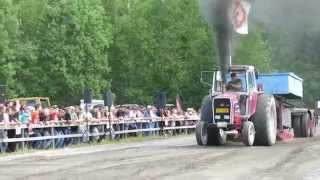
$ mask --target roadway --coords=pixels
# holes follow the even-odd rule
[[[35,180],[67,179],[78,180],[92,179],[90,180],[107,179],[113,180],[122,179],[128,179],[132,180],[139,179],[154,180],[173,179],[177,180],[198,179],[204,180],[208,179],[213,180],[316,180],[320,179],[320,137],[306,139],[302,138],[287,142],[279,142],[275,145],[271,147],[246,147],[237,142],[232,142],[220,147],[203,147],[197,146],[193,136],[181,136],[166,139],[120,144],[99,145],[74,148],[69,148],[57,150],[42,151],[31,153],[0,156],[0,179]]]

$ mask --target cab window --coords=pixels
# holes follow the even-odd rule
[[[248,73],[248,86],[250,87],[248,87],[250,91],[252,91],[256,89],[255,76],[253,72],[249,72],[251,73]]]
[[[246,84],[247,86],[246,79],[246,73],[241,71],[234,71],[232,72],[231,72],[226,75],[227,81],[227,83],[231,81],[231,75],[232,73],[236,73],[237,74],[237,78],[241,80],[241,92],[245,92],[247,91],[247,87]]]
[[[34,107],[36,105],[36,101],[34,100],[27,100],[26,106],[30,106]]]
[[[49,107],[49,104],[47,99],[40,99],[41,105],[41,106],[45,108]]]

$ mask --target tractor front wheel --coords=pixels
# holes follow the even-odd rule
[[[211,96],[205,96],[202,102],[200,118],[201,119],[196,126],[196,136],[197,144],[199,145],[203,145],[205,146],[210,144],[209,141],[209,136],[208,132],[211,132],[208,130],[208,126],[209,122],[212,122],[213,113],[212,112],[212,101]]]
[[[203,121],[199,121],[196,126],[196,136],[197,144],[201,146],[204,146],[208,145],[208,123],[207,123]]]
[[[209,135],[213,136],[209,138],[211,139],[210,143],[216,145],[225,145],[227,141],[227,135],[223,129],[215,128],[211,128],[213,129],[210,129]]]
[[[241,134],[242,138],[242,142],[247,146],[252,146],[254,144],[255,136],[255,131],[254,124],[250,121],[245,121],[243,125],[242,131]]]

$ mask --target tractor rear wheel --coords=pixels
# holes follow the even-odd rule
[[[308,113],[304,113],[301,118],[301,133],[302,137],[308,137],[310,134],[310,130],[311,130],[309,126],[309,115]]]
[[[302,137],[301,126],[301,121],[300,116],[296,116],[296,115],[292,117],[292,127],[294,131],[294,137]]]
[[[254,124],[250,121],[245,121],[243,125],[242,131],[241,134],[242,138],[242,142],[247,146],[252,146],[254,144],[255,136],[255,131]]]
[[[256,132],[255,137],[255,144],[260,145],[270,146],[274,144],[275,144],[276,140],[277,128],[277,121],[276,106],[274,97],[271,95],[263,94],[258,97],[256,112],[253,117],[253,121],[255,128]]]
[[[210,96],[205,96],[202,102],[201,111],[200,117],[201,121],[210,122],[214,121],[213,120],[212,102],[212,100]]]
[[[316,132],[316,126],[314,120],[312,120],[312,124],[310,128],[310,137],[314,137]]]

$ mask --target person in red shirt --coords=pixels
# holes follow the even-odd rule
[[[40,121],[40,117],[39,113],[41,109],[41,106],[38,104],[35,105],[35,110],[32,112],[31,117],[31,123],[36,124],[38,124]]]
[[[50,116],[50,120],[54,121],[58,121],[59,119],[59,111],[58,106],[54,105],[52,110],[51,111]]]

